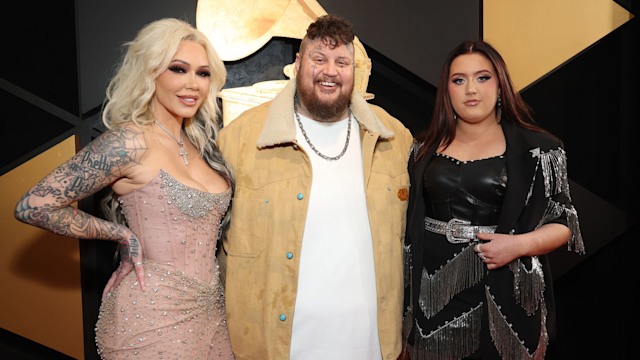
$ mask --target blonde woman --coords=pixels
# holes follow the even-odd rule
[[[122,259],[117,274],[129,273],[123,278],[113,276],[106,287],[96,328],[96,341],[102,359],[124,358],[131,355],[139,359],[178,358],[233,359],[225,318],[224,297],[215,256],[220,234],[228,221],[229,207],[234,183],[232,175],[217,146],[218,112],[216,94],[223,86],[226,76],[224,65],[205,35],[184,21],[168,18],[152,22],[141,29],[134,40],[126,44],[126,54],[108,87],[102,117],[107,130],[65,163],[54,170],[25,194],[17,204],[15,215],[18,220],[68,237],[117,241],[120,245]],[[70,205],[92,194],[108,186],[114,194],[108,202],[108,220],[92,216]]]

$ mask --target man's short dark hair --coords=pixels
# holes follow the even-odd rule
[[[305,37],[302,42],[301,49],[301,53],[304,47],[305,40],[311,40],[322,39],[331,49],[341,45],[347,45],[352,43],[355,37],[352,24],[347,20],[339,16],[327,14],[319,17],[312,23],[308,27]]]

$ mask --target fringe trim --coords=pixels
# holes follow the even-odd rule
[[[540,336],[538,341],[538,345],[534,352],[530,353],[511,326],[507,321],[506,317],[500,312],[500,308],[496,303],[493,295],[491,295],[489,285],[485,288],[488,305],[489,328],[494,345],[504,360],[543,360],[545,356],[548,343],[548,334],[546,328],[546,323],[547,311],[544,302],[541,303],[541,317]]]
[[[556,202],[549,198],[545,212],[536,227],[536,229],[547,223],[551,222],[553,220],[560,218],[564,211],[564,207],[560,203]]]
[[[528,202],[532,193],[538,168],[538,167],[542,167],[542,171],[545,190],[545,196],[549,197],[554,194],[560,193],[564,188],[568,194],[568,182],[566,160],[566,154],[564,149],[560,148],[546,152],[542,152],[539,147],[531,150],[532,157],[538,158],[531,185],[525,204],[525,206]]]
[[[472,249],[475,242],[470,244],[451,260],[444,265],[440,270],[436,271],[433,275],[429,275],[426,269],[422,268],[422,274],[419,298],[418,302],[427,320],[436,314],[459,292],[472,286],[480,281],[485,276],[485,269],[483,263]]]
[[[573,250],[574,252],[585,255],[586,251],[580,228],[578,216],[577,211],[573,206],[569,207],[562,207],[567,216],[568,222],[568,226],[572,233],[572,236],[567,245],[569,251]]]
[[[529,316],[533,315],[535,312],[544,301],[543,297],[545,289],[544,275],[541,262],[535,255],[531,260],[532,267],[531,270],[527,270],[525,265],[519,258],[509,264],[510,269],[513,273],[514,277],[513,282],[515,303],[519,303]]]
[[[412,360],[453,360],[460,359],[473,353],[478,348],[481,328],[482,307],[481,303],[469,311],[443,325],[426,336],[416,321],[415,325],[419,333],[413,348]]]
[[[545,192],[545,196],[548,197],[562,192],[570,202],[571,198],[568,180],[566,152],[561,148],[544,153],[538,148],[531,150],[532,157],[538,157],[541,165],[544,178]],[[568,243],[568,251],[572,250],[580,254],[586,254],[584,243],[580,229],[577,211],[574,206],[561,204],[551,201],[546,213],[539,225],[540,226],[549,220],[557,218],[564,212],[567,216],[568,226],[572,232],[572,236]],[[531,195],[532,187],[527,198],[527,203]]]
[[[532,150],[533,157],[539,157],[539,162],[541,165],[544,178],[545,192],[546,198],[563,191],[568,191],[568,181],[566,155],[564,149],[560,148],[546,152],[541,152],[539,148]]]

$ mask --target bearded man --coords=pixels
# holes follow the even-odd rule
[[[401,351],[404,239],[409,179],[407,164],[413,137],[404,125],[381,108],[368,103],[354,89],[355,60],[353,26],[345,19],[330,14],[320,17],[308,27],[295,60],[295,76],[273,100],[248,110],[220,131],[219,146],[235,176],[236,184],[232,204],[231,222],[220,257],[226,280],[227,322],[236,359],[363,359],[396,359]]]

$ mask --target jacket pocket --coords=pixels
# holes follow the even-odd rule
[[[265,246],[266,227],[269,214],[269,199],[259,198],[254,190],[238,187],[237,186],[232,205],[231,226],[229,230],[227,252],[229,256],[252,258],[256,257],[264,250]]]

